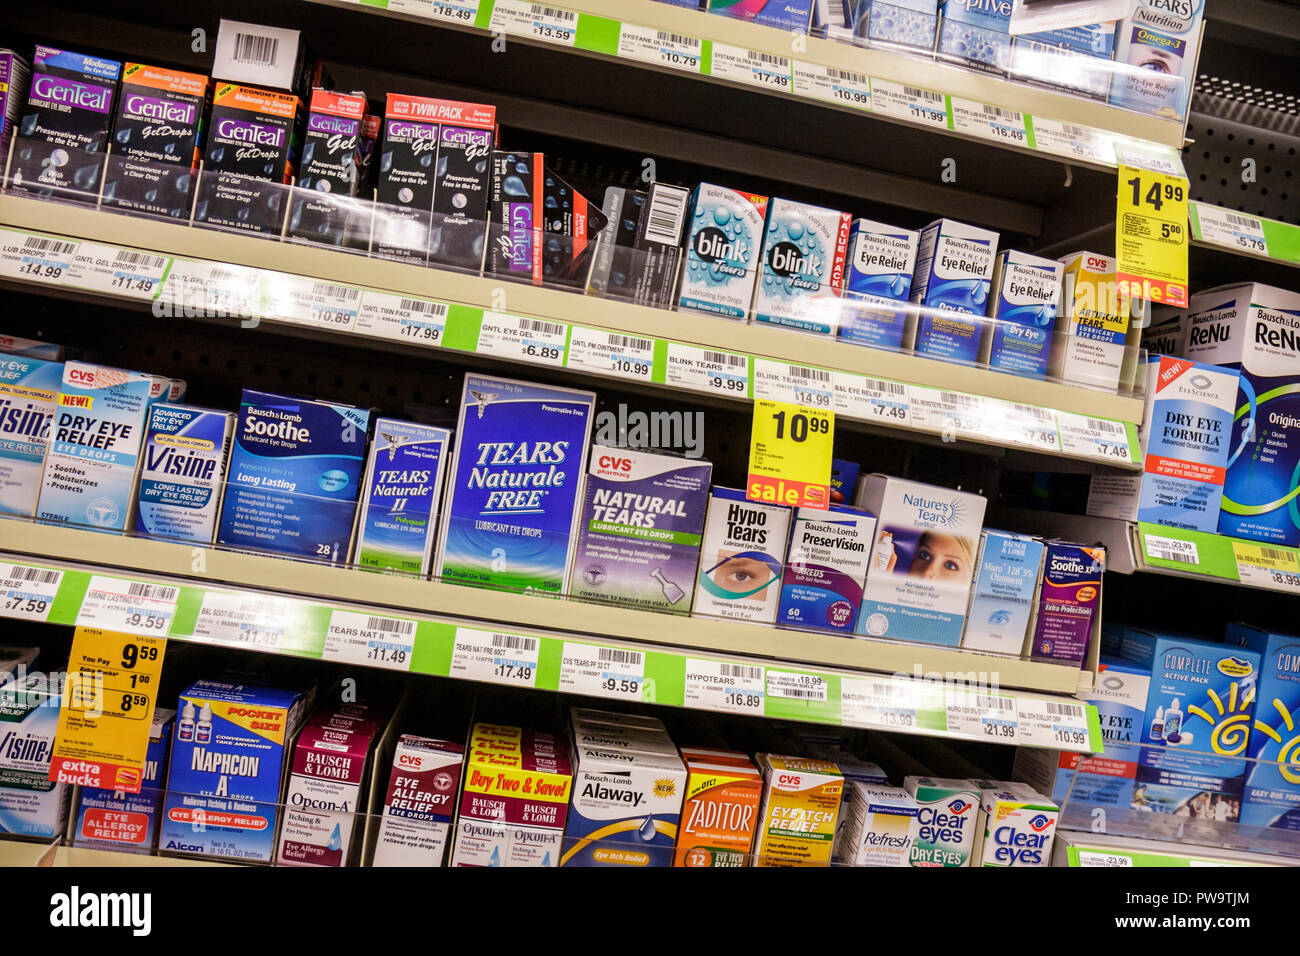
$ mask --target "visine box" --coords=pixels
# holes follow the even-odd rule
[[[1042,571],[1040,594],[1030,654],[1032,660],[1069,662],[1081,666],[1086,660],[1094,626],[1100,615],[1101,586],[1106,554],[1104,547],[1090,547],[1059,541],[1047,541]]]
[[[52,439],[48,445],[37,512],[38,518],[120,532],[126,528],[134,497],[134,486],[145,426],[146,409],[151,383],[149,375],[78,362],[65,363]]]
[[[364,93],[342,93],[317,88],[311,93],[296,191],[293,195],[287,233],[294,237],[327,244],[364,248],[368,245],[371,212],[361,203],[347,201],[358,197],[369,200],[371,196],[366,174],[367,151],[373,144],[365,139],[363,129],[366,119],[367,100]]]
[[[364,478],[351,561],[363,568],[419,575],[429,574],[452,435],[447,429],[380,417],[375,426]]]
[[[1056,87],[1097,99],[1105,100],[1112,81],[1116,26],[1115,20],[1097,23],[1076,25],[1047,31],[1018,35],[1012,38],[1010,73],[1013,77],[1041,85]]]
[[[978,818],[980,791],[972,780],[907,776],[904,781],[904,789],[917,803],[917,827],[909,858],[912,867],[962,867],[970,865]]]
[[[159,828],[166,762],[171,746],[171,738],[176,710],[155,708],[150,731],[141,789],[137,794],[85,787],[80,789],[73,836],[74,845],[143,853],[153,851]]]
[[[842,794],[845,782],[836,764],[830,761],[759,753],[756,762],[764,777],[763,801],[760,810],[752,865],[758,867],[827,866],[830,862]]]
[[[1300,544],[1300,518],[1293,506],[1300,484],[1300,398],[1296,387],[1300,380],[1300,294],[1258,284],[1244,284],[1205,291],[1192,297],[1188,320],[1187,358],[1240,369],[1236,408],[1218,527],[1219,534],[1296,546]]]
[[[1110,389],[1118,388],[1130,326],[1130,311],[1117,283],[1115,259],[1087,252],[1078,252],[1060,259],[1064,267],[1060,317],[1049,360],[1048,371],[1054,378]]]
[[[763,786],[763,777],[744,754],[735,753],[728,763],[704,754],[692,755],[683,747],[682,754],[688,774],[673,862],[675,867],[705,867],[734,868],[746,866],[753,841]]]
[[[840,308],[839,297],[843,288],[851,218],[847,213],[777,198],[770,201],[767,210],[760,276],[753,308],[755,321],[833,335],[838,331]]]
[[[1005,74],[1010,64],[1011,54],[1010,19],[1013,5],[1012,0],[943,0],[940,6],[941,19],[936,48],[941,60],[955,61],[965,67]]]
[[[403,733],[398,739],[395,749],[371,866],[442,866],[446,855],[465,756],[464,744]]]
[[[312,694],[296,689],[282,689],[212,680],[198,680],[180,695],[180,716],[173,739],[159,850],[185,854],[270,862],[274,852],[280,803],[290,755],[290,745],[310,705]]]
[[[226,412],[159,402],[150,409],[138,487],[134,527],[136,532],[151,537],[211,544],[216,531],[218,514],[225,489],[226,470],[235,416]]]
[[[1300,638],[1270,632],[1247,624],[1229,623],[1225,642],[1248,648],[1261,656],[1261,666],[1255,722],[1246,755],[1259,762],[1249,764],[1239,821],[1244,825],[1294,830],[1300,830],[1300,756],[1296,752],[1296,723],[1300,721]]]
[[[701,549],[697,587],[692,614],[774,624],[778,607],[792,513],[789,508],[749,501],[741,490],[713,487]]]
[[[63,363],[0,353],[0,513],[30,517],[36,508],[48,439],[49,424],[55,415],[63,374]]]
[[[918,827],[919,806],[913,797],[900,788],[854,782],[854,794],[845,836],[848,866],[903,867],[909,866]]]
[[[61,680],[49,674],[32,673],[0,684],[0,834],[28,837],[52,838],[62,834],[66,824],[71,785],[48,780],[63,687]]]
[[[911,294],[912,301],[929,309],[917,319],[914,340],[915,353],[966,363],[976,362],[986,321],[990,285],[999,238],[998,233],[941,218],[921,230]],[[962,313],[981,317],[970,321],[947,313]]]
[[[678,297],[678,308],[743,319],[748,316],[754,295],[755,282],[759,268],[768,198],[702,182],[692,194],[685,261]]]
[[[877,531],[856,630],[861,635],[957,647],[962,632],[986,501],[982,496],[875,474],[861,481],[855,504],[877,515]]]
[[[971,650],[1019,656],[1022,652],[1034,608],[1034,600],[1045,548],[1042,541],[1033,537],[986,529],[982,535],[967,620],[961,640],[961,647]]]
[[[1005,249],[996,258],[991,282],[992,296],[990,314],[993,321],[981,347],[979,360],[994,369],[1034,378],[1043,378],[1046,374],[1061,293],[1062,266],[1059,262]]]
[[[11,138],[18,122],[24,105],[23,92],[28,89],[31,71],[30,66],[27,61],[12,50],[0,49],[0,156],[4,156],[7,163]]]
[[[814,0],[708,0],[708,12],[731,18],[751,21],[758,24],[792,31],[807,32],[810,26]]]
[[[1167,0],[1132,0],[1128,16],[1120,22],[1115,58],[1124,71],[1115,76],[1110,89],[1111,104],[1174,119],[1181,119],[1185,116],[1192,86],[1194,82],[1205,0],[1188,0],[1172,3]]]
[[[17,145],[8,171],[13,185],[46,195],[57,194],[64,198],[91,198],[99,192],[102,167],[112,121],[114,100],[121,69],[121,62],[37,45],[32,64],[31,85],[18,130],[22,141]]]
[[[901,349],[909,321],[907,312],[872,307],[877,300],[909,302],[920,235],[916,232],[859,218],[852,223],[848,246],[846,292],[841,311],[839,338],[867,345],[894,350]]]
[[[456,434],[457,440],[435,566],[438,576],[458,583],[556,594],[562,592],[569,577],[580,514],[579,505],[595,399],[592,392],[536,384],[469,373],[465,376]]]
[[[204,118],[210,93],[210,79],[206,76],[137,63],[127,63],[124,68],[111,145],[113,156],[107,167],[104,191],[105,204],[129,210],[177,218],[188,218],[201,145]]]
[[[686,189],[654,182],[647,193],[620,187],[607,187],[602,211],[608,223],[598,237],[588,284],[589,291],[660,308],[670,308],[682,254],[681,247],[690,193]]]
[[[691,606],[709,495],[712,465],[708,462],[625,448],[593,445],[591,451],[576,551],[569,583],[569,595],[654,610],[688,615]]]
[[[862,600],[862,592],[874,543],[875,516],[855,508],[836,506],[828,510],[799,508],[795,513],[783,578],[777,620],[777,625],[852,634]]]
[[[1045,867],[1050,865],[1051,849],[1060,810],[1054,802],[1029,788],[1015,784],[1001,784],[995,787],[982,790],[972,859],[977,865],[985,867]]]
[[[292,397],[245,389],[242,398],[219,525],[218,544],[333,562],[346,559],[349,549],[371,411],[344,404]]]

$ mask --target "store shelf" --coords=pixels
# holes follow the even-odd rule
[[[461,29],[503,32],[523,42],[613,58],[637,67],[698,77],[837,108],[1040,155],[1103,168],[1115,166],[1114,139],[1124,137],[1177,149],[1183,146],[1183,123],[1112,107],[1099,102],[943,64],[922,56],[910,56],[813,37],[794,39],[787,31],[645,0],[568,0],[560,7],[534,5],[514,0],[314,0],[335,7],[361,7],[370,12]],[[995,107],[1011,113],[991,113],[984,107]]]
[[[1062,697],[1091,687],[1089,671],[943,648],[792,631],[739,622],[681,617],[458,585],[27,522],[0,520],[0,616],[70,625],[80,624],[260,651],[537,689],[820,723],[1096,752],[1102,746],[1095,708]],[[720,681],[718,664],[741,665]],[[635,652],[602,654],[603,647]]]
[[[1191,274],[1201,286],[1233,281],[1256,281],[1293,288],[1300,284],[1300,226],[1193,200],[1188,206],[1192,240],[1189,265]]]
[[[1263,853],[1254,853],[1223,848],[1173,844],[1163,841],[1059,830],[1054,841],[1052,865],[1075,867],[1213,867],[1236,866],[1299,866],[1300,859]]]
[[[765,398],[833,408],[841,418],[893,429],[1135,469],[1140,467],[1136,427],[1144,408],[1141,399],[853,345],[811,334],[641,306],[625,302],[348,254],[334,250],[127,216],[13,195],[0,195],[0,279],[66,291],[85,292],[154,307],[155,314],[185,313],[184,304],[196,283],[208,300],[225,303],[229,312],[337,336],[390,340],[409,348],[429,348],[573,371],[617,381],[741,401]],[[585,333],[632,335],[645,340],[636,354],[601,355],[572,347]],[[394,296],[434,300],[422,312],[402,311]],[[521,333],[521,323],[538,317],[556,324],[546,333]],[[155,254],[152,262],[123,267],[121,252]],[[738,358],[733,366],[705,364],[705,350]],[[58,246],[32,250],[31,238],[55,237]],[[228,275],[215,280],[214,266]]]
[[[1262,542],[1237,539],[1216,534],[1178,529],[1147,523],[1138,523],[1133,528],[1136,569],[1199,579],[1208,579],[1247,587],[1300,595],[1300,549]]]

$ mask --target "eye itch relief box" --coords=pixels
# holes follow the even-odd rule
[[[953,361],[971,363],[977,360],[984,327],[991,280],[999,237],[997,233],[947,219],[940,219],[928,225],[920,232],[918,250],[911,292],[911,301],[929,308],[917,318],[914,340],[915,353]],[[980,316],[975,320],[963,320],[946,312]],[[906,334],[905,342],[913,337]]]
[[[909,324],[908,312],[873,308],[877,300],[909,302],[919,241],[919,233],[864,219],[853,220],[849,236],[845,298],[841,308],[840,338],[876,347],[897,350],[902,347],[904,334]]]
[[[936,48],[940,60],[955,61],[966,67],[1005,74],[1010,64],[1011,54],[1010,20],[1013,5],[1012,0],[944,0],[940,5],[941,18]]]
[[[918,825],[919,806],[914,799],[900,788],[854,782],[854,795],[850,808],[850,818],[845,831],[846,864],[859,867],[908,867]]]
[[[371,866],[442,866],[445,859],[465,755],[463,744],[403,733],[397,740]]]
[[[862,601],[862,593],[874,542],[875,516],[854,508],[838,506],[827,510],[800,508],[796,510],[783,577],[777,620],[778,625],[852,634]]]
[[[8,161],[10,142],[24,105],[23,91],[27,90],[30,79],[31,69],[27,61],[12,50],[0,49],[0,155]]]
[[[681,247],[690,193],[686,189],[654,182],[647,193],[614,186],[606,189],[602,211],[609,224],[598,235],[588,286],[590,292],[660,308],[670,309],[682,253]]]
[[[275,848],[279,805],[291,753],[290,745],[310,705],[312,694],[297,690],[200,679],[180,695],[181,719],[177,722],[172,745],[159,847],[164,852],[270,862]]]
[[[759,268],[768,198],[702,182],[692,194],[685,263],[678,296],[678,308],[743,319],[747,317],[754,297],[755,281]]]
[[[777,614],[792,512],[788,507],[749,501],[741,490],[714,487],[711,492],[700,556],[698,583],[691,614],[773,624]]]
[[[148,742],[141,791],[137,794],[85,787],[80,789],[73,838],[74,845],[144,853],[154,849],[160,817],[167,756],[171,748],[171,737],[176,711],[163,708],[155,708]]]
[[[495,588],[561,594],[569,578],[580,515],[579,502],[595,401],[593,392],[546,386],[470,373],[465,375],[445,512],[439,534],[436,575],[454,582]]]
[[[40,488],[50,422],[55,416],[63,375],[63,363],[0,353],[0,514],[11,514],[28,517],[34,513]]]
[[[146,407],[151,386],[150,375],[79,362],[65,363],[52,439],[48,444],[37,512],[38,518],[106,530],[124,531],[134,498],[134,486],[146,421]]]
[[[71,785],[48,780],[63,688],[61,678],[33,672],[25,677],[0,683],[0,834],[27,837],[51,838],[61,834],[66,824]]]
[[[1240,815],[1240,824],[1300,831],[1300,755],[1297,751],[1296,723],[1300,717],[1300,638],[1266,631],[1246,624],[1229,623],[1225,640],[1260,654],[1261,666],[1255,720],[1246,755],[1254,760],[1247,772]]]
[[[1233,429],[1218,526],[1219,534],[1295,546],[1300,545],[1300,511],[1296,510],[1300,489],[1300,369],[1300,294],[1257,284],[1245,284],[1209,290],[1193,296],[1189,308],[1186,357],[1240,370]]]
[[[981,348],[979,360],[998,370],[1040,379],[1046,375],[1057,313],[1060,302],[1062,267],[1059,262],[1004,249],[996,256],[991,283],[990,316],[993,320]]]
[[[1103,101],[1107,96],[1115,69],[1112,63],[1116,33],[1116,21],[1077,25],[1039,32],[1014,36],[1012,40],[1010,72],[1013,77],[1035,84],[1060,88]]]
[[[910,865],[914,867],[963,867],[971,864],[979,811],[980,791],[972,780],[907,776],[904,781],[904,790],[915,800],[917,807],[917,828],[909,856]]]
[[[151,537],[211,544],[214,538],[224,486],[235,416],[227,412],[161,403],[150,409],[138,486],[134,525],[135,532]]]
[[[448,429],[380,417],[376,421],[363,481],[351,562],[362,568],[420,575],[429,574],[451,437]]]
[[[985,867],[1045,867],[1050,865],[1051,851],[1059,810],[1055,803],[1029,788],[1014,784],[1000,784],[996,787],[982,790],[972,859],[977,865]]]
[[[551,734],[480,723],[472,729],[458,812],[450,866],[505,867],[509,866],[552,867],[560,865],[561,844],[573,789],[573,772],[565,743]]]
[[[348,555],[371,411],[353,406],[245,389],[242,396],[219,523],[218,544],[336,563]]]
[[[967,620],[960,644],[964,649],[1020,656],[1022,652],[1033,612],[1038,578],[1043,562],[1045,547],[1042,541],[1033,537],[986,529],[982,535]]]
[[[687,768],[687,779],[673,862],[674,867],[702,867],[735,868],[747,866],[754,835],[763,788],[763,777],[745,755],[736,753],[733,762],[719,762],[704,754],[692,754],[684,747],[682,753]]]
[[[814,0],[708,0],[708,12],[730,18],[751,21],[757,24],[806,33],[809,29],[813,13]]]
[[[709,495],[712,463],[631,449],[593,444],[568,593],[572,596],[679,614],[689,614]]]
[[[1058,332],[1052,345],[1048,371],[1053,378],[1111,389],[1118,388],[1130,323],[1130,306],[1126,292],[1122,292],[1116,279],[1116,260],[1088,252],[1078,252],[1060,259],[1064,269]]]
[[[752,865],[758,867],[826,866],[830,864],[842,794],[845,782],[836,764],[829,761],[759,753],[756,763],[763,774],[764,785]]]
[[[12,185],[48,195],[56,193],[68,198],[90,198],[99,192],[100,176],[112,121],[114,99],[122,66],[121,62],[37,45],[32,63],[31,85],[18,130],[21,139],[12,156],[9,172]]]
[[[1128,65],[1126,69],[1115,76],[1110,89],[1110,104],[1179,120],[1185,116],[1196,68],[1204,7],[1203,0],[1172,3],[1167,0],[1132,0],[1128,16],[1120,22],[1115,57],[1116,63]]]
[[[315,88],[310,98],[300,166],[288,222],[288,234],[296,238],[333,245],[367,248],[371,212],[360,203],[346,201],[360,197],[370,200],[370,193],[366,175],[367,151],[372,144],[364,138],[367,104],[364,93],[343,93]]]
[[[1247,767],[1246,757],[1259,682],[1261,656],[1251,649],[1127,628],[1122,639],[1122,656],[1149,671],[1151,676],[1141,739],[1143,744],[1132,801],[1135,810],[1177,814],[1199,819],[1237,821]]]
[[[1052,540],[1046,543],[1039,598],[1030,653],[1030,660],[1067,662],[1081,666],[1086,659],[1095,623],[1100,615],[1102,575],[1105,569],[1105,549]]]
[[[876,536],[855,632],[860,635],[957,647],[962,634],[986,500],[981,496],[873,473],[860,483],[855,505],[877,515]]]
[[[770,324],[834,335],[839,327],[840,297],[844,284],[851,216],[847,213],[776,198],[768,203],[761,263],[761,273],[753,306],[755,322]]]
[[[106,170],[103,197],[105,204],[129,210],[177,218],[189,217],[194,173],[200,163],[203,123],[210,92],[210,81],[207,76],[129,62],[124,67],[111,145],[113,156]]]

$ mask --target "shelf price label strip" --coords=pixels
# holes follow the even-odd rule
[[[1231,250],[1300,266],[1300,226],[1268,219],[1203,203],[1193,201],[1189,203],[1189,217],[1194,239],[1198,241],[1223,247]]]

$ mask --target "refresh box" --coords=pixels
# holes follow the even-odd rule
[[[1255,722],[1246,755],[1259,762],[1250,764],[1245,783],[1240,823],[1252,826],[1300,830],[1300,756],[1296,752],[1296,723],[1300,713],[1300,637],[1274,633],[1246,624],[1232,622],[1228,625],[1225,642],[1250,649],[1260,655],[1261,666]]]
[[[80,789],[73,836],[74,845],[143,853],[154,850],[159,827],[167,757],[171,748],[171,738],[176,710],[156,707],[151,725],[141,788],[136,794],[86,787]]]
[[[40,488],[50,423],[55,414],[63,375],[63,363],[0,353],[0,513],[30,517],[34,512]]]
[[[840,338],[857,343],[894,350],[901,348],[909,321],[907,312],[874,307],[879,300],[903,302],[909,301],[916,261],[919,237],[917,232],[859,218],[852,223],[848,247],[846,288],[839,329]]]
[[[159,402],[151,407],[138,486],[134,527],[136,532],[151,537],[211,544],[216,531],[218,514],[223,495],[235,416],[227,412]]]
[[[755,322],[835,335],[839,325],[839,297],[843,288],[851,218],[847,213],[777,198],[770,201],[767,210],[760,276],[753,308]]]
[[[218,544],[336,563],[348,556],[371,411],[349,405],[244,389],[242,394],[218,531]]]
[[[997,251],[998,233],[947,219],[940,219],[928,225],[920,233],[910,300],[928,308],[916,321],[914,343],[915,353],[957,362],[972,363],[977,360],[986,319],[991,280]],[[951,313],[978,316],[970,320]],[[905,343],[914,337],[905,335]]]
[[[780,595],[777,625],[852,634],[862,602],[862,592],[874,543],[875,517],[870,513],[848,506],[834,506],[827,510],[800,508],[795,511]]]

